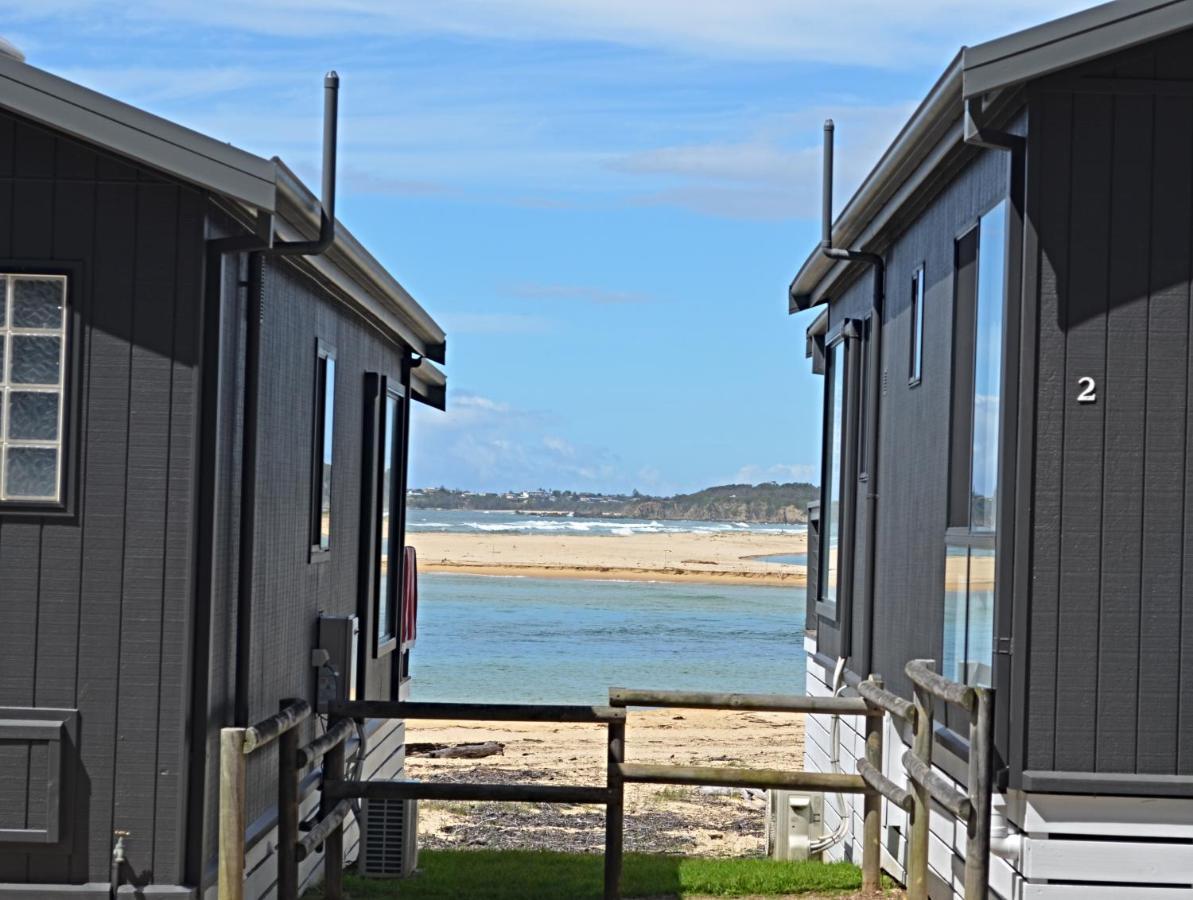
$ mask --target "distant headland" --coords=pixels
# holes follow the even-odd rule
[[[797,524],[806,522],[806,505],[819,497],[819,488],[807,483],[783,483],[769,482],[756,485],[741,484],[710,487],[694,493],[662,497],[645,495],[635,491],[629,495],[539,489],[531,491],[477,492],[449,489],[445,487],[410,489],[407,502],[410,508],[429,509],[513,511],[558,516],[565,516],[762,523]]]

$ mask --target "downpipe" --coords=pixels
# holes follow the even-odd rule
[[[990,852],[995,856],[1001,859],[1012,862],[1017,861],[1022,856],[1023,840],[1023,833],[1015,828],[1007,816],[1005,795],[998,795],[992,805],[990,836]]]
[[[885,259],[879,254],[833,247],[832,237],[832,209],[835,124],[831,118],[824,123],[822,186],[822,229],[821,252],[830,259],[864,263],[874,268],[869,333],[866,338],[870,357],[867,368],[866,401],[869,408],[860,412],[866,417],[866,469],[865,496],[867,545],[863,571],[865,600],[865,628],[861,671],[868,671],[872,668],[878,497],[878,431],[880,419],[882,374],[881,340],[885,297]],[[842,628],[842,656],[853,656],[853,602],[848,609],[848,629]]]

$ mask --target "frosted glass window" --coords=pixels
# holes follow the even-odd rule
[[[63,275],[12,274],[0,275],[0,502],[55,502],[61,499],[63,436],[67,280]]]

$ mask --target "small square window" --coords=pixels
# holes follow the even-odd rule
[[[67,279],[64,275],[0,274],[0,503],[57,503],[61,498],[62,486],[63,428],[67,334]]]

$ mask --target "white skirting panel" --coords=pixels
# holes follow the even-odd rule
[[[991,856],[990,895],[1013,900],[1193,900],[1193,800],[1095,797],[1094,796],[1009,793],[1006,799],[1009,819],[1025,833],[1021,858],[1012,862]],[[951,817],[933,809],[930,819],[929,863],[938,894],[942,885],[950,885],[956,898],[962,897],[966,829]],[[903,882],[909,817],[884,799],[882,815],[883,869],[898,881]],[[833,770],[832,716],[805,716],[805,770],[826,772]],[[840,717],[837,746],[838,770],[853,773],[864,750],[864,720],[859,716]],[[850,827],[843,841],[826,852],[826,859],[861,861],[862,797],[846,796],[843,801]],[[884,774],[906,788],[901,758],[906,748],[888,716],[884,736]],[[811,659],[814,646],[808,644],[807,694],[830,697],[832,673]],[[826,828],[831,831],[842,820],[832,796],[824,803]]]
[[[362,769],[362,779],[379,780],[399,778],[404,768],[405,756],[405,729],[403,721],[386,720],[367,737],[367,752]],[[277,832],[275,826],[246,852],[245,900],[276,900],[276,858]],[[323,853],[316,853],[299,864],[300,893],[322,880]],[[354,816],[350,815],[345,824],[344,853],[346,863],[356,859],[359,845],[359,830]],[[319,795],[318,790],[312,790],[300,803],[300,821],[308,821],[316,817]],[[349,766],[356,752],[357,742],[354,737],[346,746]],[[204,900],[216,900],[216,885],[210,885],[204,892]]]

